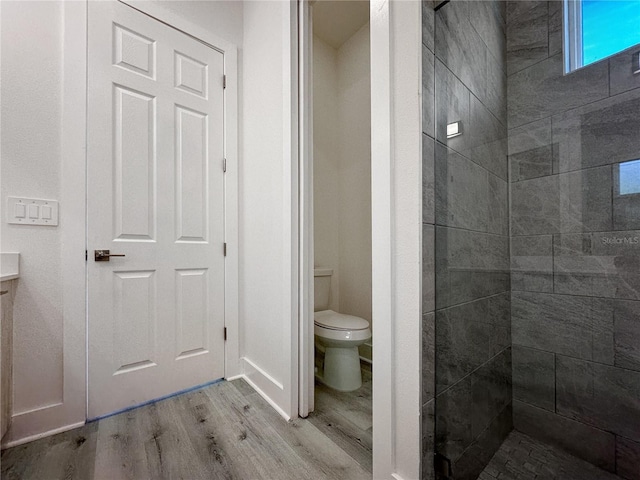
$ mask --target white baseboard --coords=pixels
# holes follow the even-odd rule
[[[288,421],[292,418],[274,402],[253,382],[245,375],[239,376],[244,379],[259,395],[263,398],[287,421]]]
[[[278,381],[256,364],[246,357],[242,357],[241,360],[245,362],[252,369],[258,373],[280,390],[285,389],[282,383]]]
[[[78,428],[84,426],[86,422],[80,422],[68,425],[26,437],[16,440],[3,443],[1,448],[4,450],[5,449],[17,446],[24,444],[46,437]]]

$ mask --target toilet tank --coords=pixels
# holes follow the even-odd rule
[[[323,268],[314,268],[314,311],[320,311],[329,309],[330,292],[331,282],[331,277],[333,273],[333,269]]]

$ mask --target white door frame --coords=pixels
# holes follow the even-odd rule
[[[88,323],[86,299],[87,289],[86,279],[87,263],[81,251],[86,250],[86,171],[87,167],[86,148],[87,118],[86,106],[87,90],[86,80],[87,64],[87,20],[88,0],[64,2],[64,74],[61,185],[61,203],[65,206],[61,223],[61,249],[62,278],[64,321],[64,401],[54,406],[58,410],[54,416],[46,409],[14,417],[11,436],[6,442],[6,446],[13,446],[76,427],[85,423],[87,416],[87,331]],[[241,373],[239,360],[238,287],[238,86],[237,47],[166,9],[158,3],[144,2],[139,5],[133,0],[123,2],[172,27],[213,46],[224,53],[224,68],[227,79],[225,94],[225,154],[227,161],[227,171],[225,179],[225,232],[227,247],[225,274],[225,325],[227,329],[227,341],[225,345],[225,379],[236,377]]]
[[[300,231],[299,238],[300,244],[299,279],[299,356],[300,360],[299,373],[299,390],[298,415],[306,418],[314,409],[314,330],[313,326],[314,280],[314,238],[313,205],[313,39],[313,24],[311,2],[307,0],[298,0],[298,14],[299,96],[299,162],[300,166],[299,219]]]
[[[372,341],[373,383],[373,478],[390,478],[395,471],[394,446],[394,375],[393,281],[393,186],[391,44],[390,3],[385,0],[371,0],[370,28],[371,42],[371,136],[372,228],[372,330],[376,332]]]
[[[384,2],[374,9],[376,2],[372,1],[370,13],[371,36],[372,136],[371,161],[372,191],[372,328],[375,332],[373,355],[375,364],[373,385],[374,461],[374,478],[378,478],[376,466],[383,457],[390,467],[391,455],[391,435],[381,435],[382,431],[390,432],[391,390],[391,357],[393,337],[390,321],[384,321],[391,318],[391,172],[390,97],[389,30],[388,26],[389,4]],[[300,196],[300,244],[299,275],[300,317],[299,416],[306,417],[314,408],[314,339],[313,332],[314,262],[313,236],[313,39],[312,0],[299,0],[299,94]],[[373,101],[377,94],[381,96],[378,101]]]
[[[421,177],[421,2],[410,1],[370,0],[371,82],[371,171],[372,193],[372,291],[373,367],[373,478],[396,479],[419,478],[421,458],[420,378],[421,366]],[[300,109],[298,118],[300,146],[300,240],[299,275],[300,320],[299,415],[306,416],[313,408],[314,363],[313,352],[313,210],[312,20],[309,6],[314,0],[299,0]]]

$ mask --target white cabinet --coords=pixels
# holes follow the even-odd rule
[[[13,326],[13,301],[17,280],[2,281],[0,284],[0,314],[0,438],[4,436],[8,429],[10,423],[12,410],[12,387],[13,383],[12,378],[12,368]]]

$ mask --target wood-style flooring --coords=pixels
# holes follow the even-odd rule
[[[363,362],[362,371],[363,384],[361,388],[353,392],[344,393],[333,390],[317,382],[315,388],[315,411],[307,418],[311,423],[353,458],[371,475],[372,469],[372,376],[370,367]]]
[[[337,393],[321,385],[316,385],[316,411],[307,418],[287,422],[243,380],[224,382],[154,403],[88,424],[80,428],[5,450],[0,457],[2,479],[10,480],[107,479],[275,479],[370,479],[372,459],[371,374],[366,369],[363,373],[363,387],[354,393]]]

